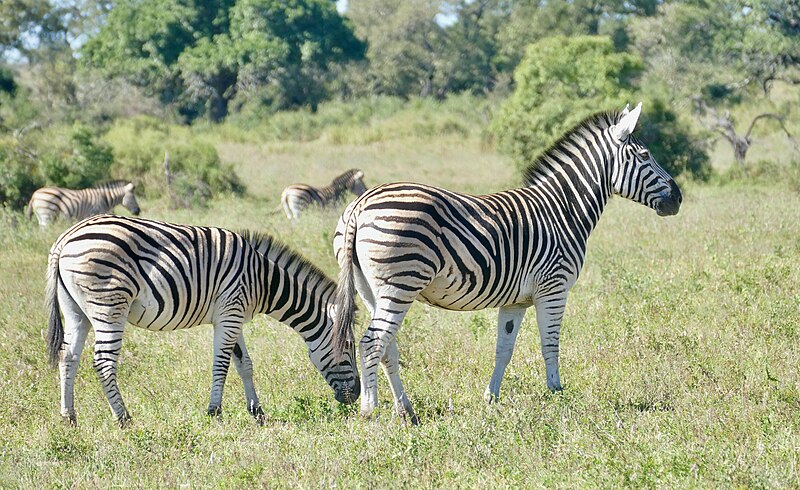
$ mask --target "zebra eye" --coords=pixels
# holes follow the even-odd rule
[[[639,152],[640,157],[644,160],[650,160],[651,156],[650,152],[647,150],[643,150]]]

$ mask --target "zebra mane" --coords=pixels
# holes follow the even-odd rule
[[[351,169],[336,177],[332,182],[332,186],[340,186],[350,182],[357,173],[362,172],[360,169]]]
[[[523,181],[525,185],[530,185],[534,182],[539,170],[548,160],[552,160],[551,155],[555,152],[562,150],[566,144],[573,141],[577,138],[584,139],[581,134],[582,130],[591,130],[605,129],[618,122],[622,113],[615,111],[601,111],[588,116],[569,130],[564,133],[559,139],[535,158],[533,162],[526,167],[523,171]]]
[[[239,230],[237,232],[244,240],[252,245],[256,250],[267,258],[285,267],[295,263],[298,270],[307,272],[308,275],[313,276],[327,283],[332,287],[336,287],[335,281],[327,276],[321,269],[299,253],[290,248],[290,247],[274,237],[264,232],[260,232],[251,230]]]
[[[97,189],[106,188],[116,188],[123,187],[130,183],[130,181],[123,180],[119,179],[113,180],[107,180],[96,183],[91,187]]]

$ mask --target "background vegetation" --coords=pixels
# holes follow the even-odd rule
[[[0,486],[304,486],[609,486],[670,487],[725,486],[800,487],[800,421],[798,249],[800,196],[800,89],[800,4],[795,0],[620,1],[372,0],[329,1],[11,0],[0,3],[0,314],[0,435]],[[211,356],[210,327],[163,335],[132,329],[125,334],[119,380],[135,422],[130,429],[116,430],[89,360],[83,359],[77,387],[78,430],[59,425],[57,373],[45,367],[42,299],[47,251],[66,223],[42,231],[19,212],[37,187],[48,184],[83,187],[105,179],[134,179],[144,216],[177,222],[265,230],[279,236],[335,277],[330,241],[340,209],[309,214],[291,227],[277,209],[282,188],[298,181],[322,186],[346,168],[363,168],[368,186],[399,180],[419,181],[479,194],[519,185],[518,169],[573,123],[598,110],[613,110],[644,100],[644,115],[637,133],[679,181],[686,197],[680,215],[665,220],[630,202],[614,200],[590,241],[587,264],[569,300],[562,341],[564,393],[547,393],[534,318],[526,318],[499,405],[486,406],[480,397],[492,371],[496,311],[456,314],[415,304],[400,335],[404,379],[424,425],[410,429],[392,416],[389,390],[382,379],[378,420],[360,421],[355,407],[340,407],[308,361],[300,338],[278,323],[259,317],[246,330],[268,423],[259,429],[242,407],[243,389],[234,374],[226,390],[226,411],[220,423],[205,418]],[[169,186],[163,169],[166,158],[173,178]]]

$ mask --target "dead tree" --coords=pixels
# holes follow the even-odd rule
[[[776,120],[789,139],[793,146],[797,150],[797,143],[786,127],[784,116],[772,113],[762,113],[754,116],[745,134],[740,134],[736,132],[733,118],[727,109],[721,116],[715,109],[711,107],[700,96],[694,96],[693,100],[704,125],[710,130],[725,138],[733,148],[735,161],[746,174],[745,162],[746,155],[752,143],[752,132],[757,122],[763,119],[771,119]]]

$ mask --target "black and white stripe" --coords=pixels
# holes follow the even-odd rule
[[[56,187],[47,187],[41,188],[34,192],[27,206],[26,214],[29,218],[31,213],[35,213],[41,227],[46,227],[60,216],[69,220],[79,220],[93,215],[107,213],[120,204],[127,208],[133,215],[139,215],[140,209],[134,194],[135,185],[129,182],[121,181],[111,181],[89,189],[75,190]]]
[[[503,374],[512,354],[516,337],[526,309],[535,305],[548,386],[552,390],[561,390],[558,362],[560,328],[568,291],[577,279],[584,260],[588,238],[612,194],[618,194],[655,209],[660,216],[677,214],[682,198],[676,183],[655,161],[633,132],[641,110],[641,103],[631,112],[595,114],[568,132],[525,171],[526,187],[482,196],[471,196],[417,183],[392,183],[373,188],[351,203],[342,216],[334,238],[334,251],[342,269],[337,297],[338,315],[334,329],[339,350],[353,343],[354,288],[358,290],[372,318],[360,343],[362,415],[369,416],[377,403],[377,367],[381,363],[389,379],[398,413],[417,421],[400,379],[396,333],[414,300],[451,310],[465,311],[499,307],[495,369],[484,396],[490,401],[497,399]]]
[[[317,188],[304,184],[294,184],[287,187],[282,192],[281,201],[284,211],[289,219],[299,219],[301,212],[305,209],[313,205],[322,207],[332,205],[341,200],[345,193],[349,191],[358,196],[365,192],[366,187],[363,181],[364,172],[358,169],[351,169],[335,178],[329,186],[321,188]]]
[[[48,345],[51,364],[59,364],[61,380],[61,413],[65,420],[75,423],[73,387],[81,353],[90,327],[95,331],[94,364],[114,416],[122,424],[130,419],[117,386],[116,371],[126,322],[150,330],[168,331],[212,323],[214,352],[209,414],[220,413],[224,383],[231,358],[244,384],[248,410],[260,420],[263,416],[253,383],[251,362],[242,333],[242,326],[256,314],[264,313],[292,327],[306,341],[311,360],[335,392],[338,401],[350,403],[358,397],[354,352],[334,357],[332,329],[336,284],[308,261],[267,235],[248,233],[235,233],[221,228],[178,225],[143,219],[101,215],[79,222],[60,236],[50,250],[46,299],[49,311]]]

